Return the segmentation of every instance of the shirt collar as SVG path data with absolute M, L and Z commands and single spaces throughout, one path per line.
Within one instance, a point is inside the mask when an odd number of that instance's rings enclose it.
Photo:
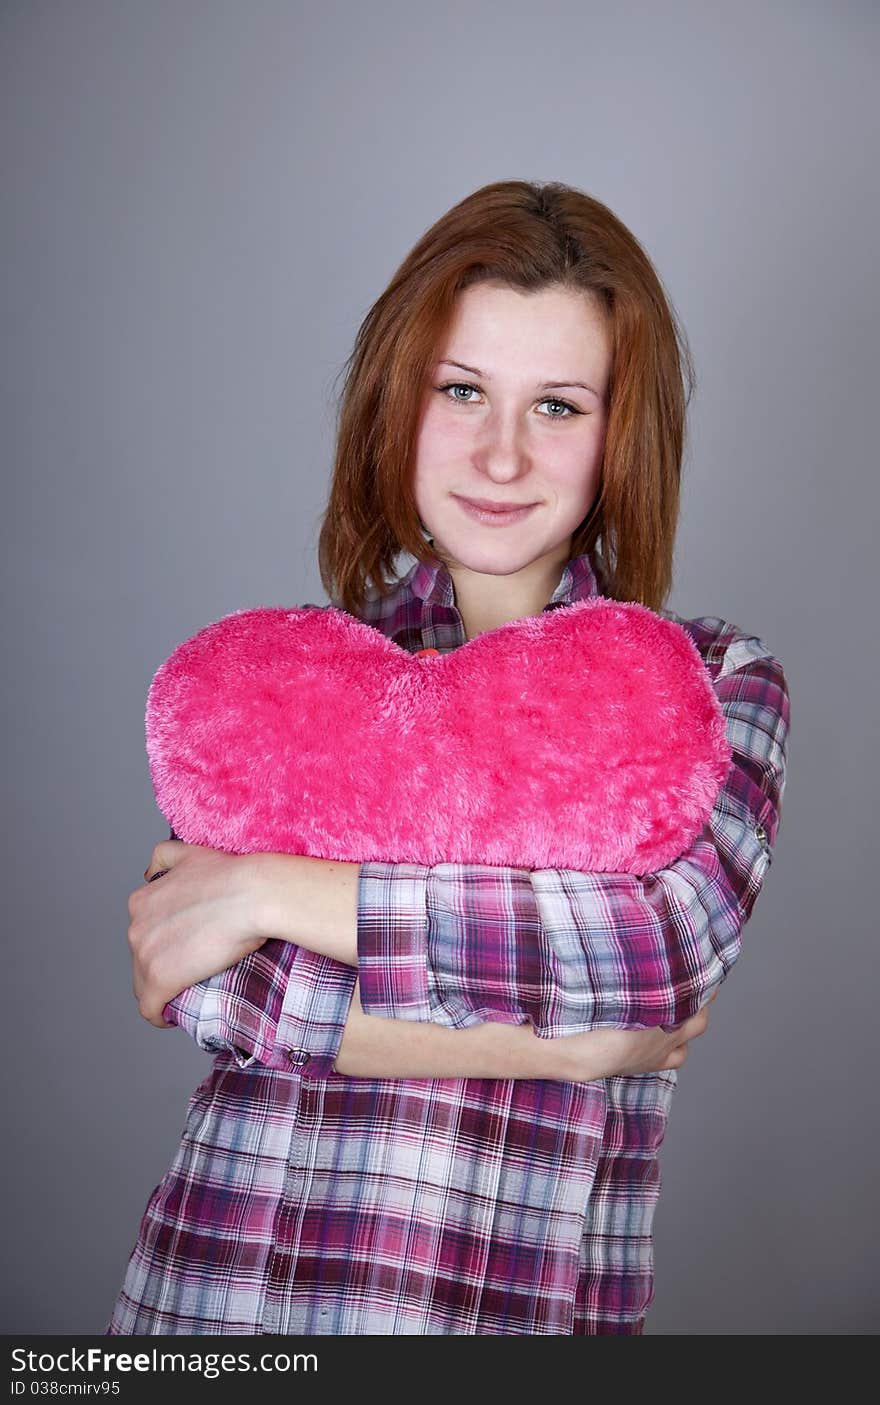
M 567 605 L 581 599 L 601 593 L 598 575 L 594 563 L 588 553 L 568 559 L 559 582 L 545 610 Z M 452 606 L 454 602 L 454 585 L 448 570 L 442 562 L 434 563 L 418 559 L 407 577 L 411 593 L 428 605 Z

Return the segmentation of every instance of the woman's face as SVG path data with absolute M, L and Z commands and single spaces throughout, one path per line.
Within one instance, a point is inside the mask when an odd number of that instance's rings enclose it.
M 510 575 L 545 557 L 555 562 L 567 560 L 572 534 L 590 510 L 598 491 L 607 415 L 605 402 L 611 355 L 609 335 L 600 307 L 588 294 L 555 288 L 528 293 L 498 283 L 475 284 L 460 295 L 450 332 L 441 346 L 424 395 L 416 449 L 414 492 L 419 516 L 443 557 L 473 572 Z M 529 508 L 512 516 L 479 516 L 462 499 L 480 499 L 492 504 Z

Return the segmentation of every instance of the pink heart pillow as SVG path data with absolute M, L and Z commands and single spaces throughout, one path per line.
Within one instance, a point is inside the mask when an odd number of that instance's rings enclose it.
M 149 766 L 158 806 L 180 839 L 230 852 L 286 852 L 358 862 L 468 863 L 647 873 L 665 865 L 689 847 L 708 817 L 732 760 L 720 705 L 696 646 L 681 626 L 636 603 L 621 603 L 599 596 L 506 624 L 444 654 L 411 654 L 373 627 L 336 608 L 257 608 L 229 614 L 180 645 L 154 674 L 145 717 Z

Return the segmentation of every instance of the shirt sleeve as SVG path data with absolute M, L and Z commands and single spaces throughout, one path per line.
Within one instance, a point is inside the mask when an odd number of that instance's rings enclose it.
M 320 1079 L 332 1072 L 346 1023 L 357 976 L 357 968 L 278 939 L 272 939 L 227 970 L 187 988 L 164 1007 L 163 1018 L 187 1032 L 201 1048 L 212 1053 L 222 1050 L 231 1052 L 242 1069 L 255 1063 Z
M 360 1001 L 365 1013 L 386 1018 L 428 1020 L 455 1028 L 486 1021 L 531 1023 L 539 1037 L 563 1036 L 601 1027 L 642 1028 L 680 1023 L 695 1013 L 727 975 L 741 951 L 741 936 L 769 867 L 781 817 L 790 719 L 789 692 L 781 665 L 758 639 L 742 636 L 727 645 L 714 679 L 732 752 L 732 765 L 709 818 L 691 847 L 668 866 L 647 876 L 445 863 L 431 867 L 409 864 L 364 863 L 360 869 L 358 935 Z

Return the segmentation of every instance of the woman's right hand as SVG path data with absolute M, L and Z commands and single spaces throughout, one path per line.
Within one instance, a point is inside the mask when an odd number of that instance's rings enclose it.
M 708 1027 L 708 1007 L 718 994 L 717 988 L 699 1011 L 674 1029 L 658 1027 L 643 1030 L 597 1029 L 582 1035 L 567 1036 L 555 1041 L 565 1062 L 565 1077 L 572 1081 L 585 1081 L 618 1075 L 629 1076 L 681 1068 L 688 1055 L 690 1041 L 702 1035 Z

